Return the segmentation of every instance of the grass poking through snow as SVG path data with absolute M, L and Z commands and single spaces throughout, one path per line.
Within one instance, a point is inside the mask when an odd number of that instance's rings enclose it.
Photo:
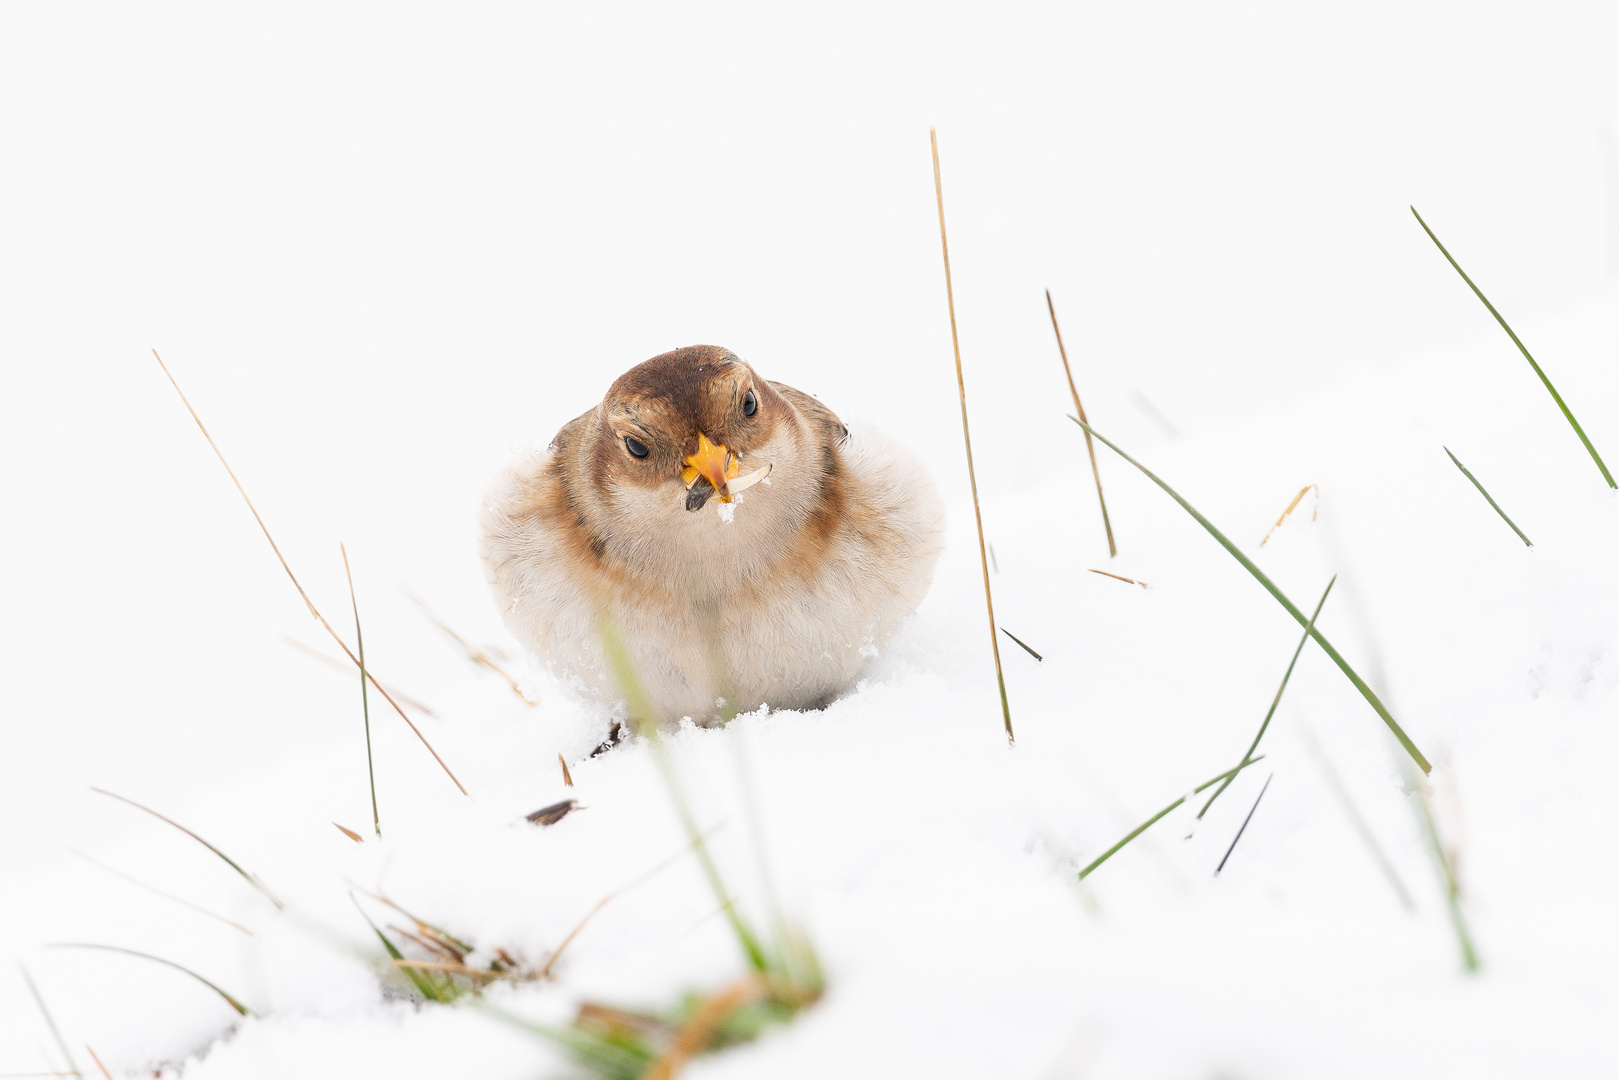
M 77 1064 L 69 1050 L 44 1000 L 26 967 L 19 962 L 18 969 L 36 1005 L 44 1019 L 62 1056 L 71 1072 L 63 1074 L 77 1076 L 81 1075 Z
M 1310 637 L 1310 631 L 1319 615 L 1336 581 L 1335 574 L 1322 595 L 1297 646 L 1270 706 L 1249 748 L 1242 759 L 1244 764 L 1251 761 L 1279 705 L 1297 662 Z M 1201 820 L 1218 797 L 1232 783 L 1228 778 L 1210 797 L 1196 817 Z
M 154 348 L 154 357 L 218 458 L 246 503 L 280 563 L 312 616 L 319 622 L 370 683 L 378 690 L 416 735 L 463 795 L 469 794 L 418 728 L 388 692 L 364 666 L 315 606 L 290 568 L 242 485 L 198 415 Z
M 990 582 L 988 558 L 974 470 L 963 373 L 955 315 L 942 190 L 942 179 L 937 146 L 936 132 L 930 128 L 930 137 L 947 293 L 947 298 L 968 468 L 978 536 L 992 648 L 1005 727 L 1009 742 L 1015 742 L 1004 675 L 1002 669 Z
M 1083 421 L 1071 416 L 1071 420 L 1093 435 L 1150 479 L 1184 509 L 1252 575 L 1315 640 L 1346 676 L 1385 723 L 1407 753 L 1425 774 L 1431 771 L 1431 765 L 1392 716 L 1375 693 L 1308 619 L 1254 563 L 1205 517 L 1161 479 Z
M 1000 631 L 1005 634 L 1031 656 L 1037 661 L 1043 661 L 1043 656 L 1031 647 L 1002 626 Z
M 1599 469 L 1610 488 L 1619 488 L 1614 478 L 1564 400 L 1547 376 L 1503 317 L 1451 255 L 1413 206 L 1410 210 L 1425 232 L 1444 256 L 1511 339 L 1550 394 Z
M 1527 546 L 1534 547 L 1529 539 L 1504 512 L 1474 475 L 1465 467 L 1447 447 L 1442 447 L 1455 465 L 1462 473 L 1475 487 L 1502 519 L 1517 535 Z
M 1215 876 L 1219 876 L 1252 819 L 1271 781 L 1275 777 L 1273 772 L 1265 782 L 1253 805 L 1241 824 L 1238 831 L 1214 872 Z
M 1078 878 L 1082 881 L 1107 860 L 1153 825 L 1187 801 L 1187 796 L 1183 795 L 1155 814 L 1129 833 L 1079 872 Z M 1235 776 L 1248 766 L 1264 759 L 1264 754 L 1214 777 L 1197 786 L 1190 794 L 1198 794 L 1212 786 Z
M 1074 380 L 1049 289 L 1045 293 L 1050 317 L 1076 413 L 1082 419 L 1088 419 L 1081 403 Z M 1098 465 L 1092 441 L 1087 432 L 1086 446 L 1096 488 L 1111 558 L 1117 556 L 1117 549 L 1100 478 Z
M 363 635 L 351 570 L 344 545 L 340 543 L 340 547 L 355 620 L 362 703 L 370 793 L 373 810 L 375 834 L 380 837 L 380 818 L 376 795 L 371 735 L 370 731 L 367 680 Z
M 60 943 L 47 946 L 48 948 L 94 950 L 112 952 L 146 960 L 167 966 L 182 972 L 208 988 L 224 1000 L 241 1016 L 255 1016 L 254 1012 L 236 998 L 217 985 L 196 972 L 177 963 L 157 956 L 117 946 L 91 943 Z
M 273 903 L 278 910 L 285 910 L 285 904 L 271 892 L 261 879 L 247 871 L 218 848 L 184 826 L 150 808 L 123 796 L 92 786 L 91 791 L 110 797 L 139 809 L 175 828 L 198 842 L 216 855 Z

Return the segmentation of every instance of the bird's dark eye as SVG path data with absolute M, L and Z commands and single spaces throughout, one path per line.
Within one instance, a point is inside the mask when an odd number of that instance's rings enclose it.
M 635 458 L 646 458 L 649 452 L 645 444 L 631 436 L 625 436 L 624 441 L 627 449 Z
M 751 418 L 757 413 L 758 407 L 757 400 L 753 391 L 751 389 L 747 391 L 743 400 L 743 411 L 746 416 Z

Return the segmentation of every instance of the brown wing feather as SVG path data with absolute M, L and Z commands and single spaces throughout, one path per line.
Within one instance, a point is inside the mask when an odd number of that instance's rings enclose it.
M 848 435 L 848 428 L 828 407 L 812 396 L 782 383 L 769 381 L 771 388 L 791 403 L 800 416 L 830 445 L 840 445 Z

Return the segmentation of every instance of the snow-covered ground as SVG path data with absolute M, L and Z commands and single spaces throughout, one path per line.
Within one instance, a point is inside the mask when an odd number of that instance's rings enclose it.
M 587 758 L 610 718 L 520 662 L 530 705 L 432 626 L 407 589 L 470 640 L 512 653 L 474 559 L 473 518 L 485 482 L 515 448 L 545 441 L 631 364 L 676 345 L 711 341 L 915 446 L 950 504 L 949 545 L 931 595 L 849 695 L 820 713 L 763 713 L 670 740 L 729 887 L 759 916 L 770 882 L 827 967 L 825 1000 L 756 1043 L 692 1063 L 687 1077 L 926 1076 L 1068 1078 L 1612 1075 L 1619 1005 L 1618 865 L 1606 795 L 1619 753 L 1619 503 L 1523 360 L 1410 218 L 1414 202 L 1535 353 L 1611 465 L 1619 466 L 1619 70 L 1610 62 L 1619 16 L 1600 6 L 1169 9 L 722 9 L 72 8 L 35 3 L 0 11 L 0 506 L 0 716 L 0 952 L 27 967 L 81 1071 L 188 1077 L 551 1076 L 567 1071 L 550 1046 L 478 1008 L 418 1004 L 374 973 L 378 948 L 349 894 L 375 891 L 481 947 L 539 963 L 601 898 L 664 862 L 686 842 L 644 745 Z M 1483 966 L 1467 975 L 1408 771 L 1389 731 L 1319 649 L 1305 651 L 1255 765 L 1196 827 L 1183 806 L 1079 884 L 1078 871 L 1152 812 L 1241 759 L 1297 643 L 1298 625 L 1165 494 L 1099 446 L 1119 555 L 1110 561 L 1041 294 L 1051 288 L 1092 421 L 1209 515 L 1305 609 L 1338 574 L 1319 624 L 1435 763 L 1428 794 Z M 566 1019 L 582 1000 L 651 1006 L 734 979 L 744 962 L 689 856 L 613 900 L 567 949 L 550 982 L 491 990 L 487 1001 L 523 1017 Z M 347 638 L 353 633 L 339 541 L 351 558 L 369 658 L 381 680 L 431 708 L 412 716 L 472 795 L 464 798 L 390 709 L 371 697 L 383 839 L 356 845 L 331 824 L 370 833 L 357 680 L 286 643 L 335 655 L 149 353 L 154 345 L 188 391 L 313 599 Z M 1001 641 L 1018 744 L 1002 735 L 960 436 L 926 137 L 939 125 L 962 340 L 998 620 L 1046 658 Z M 0 1075 L 68 1069 L 20 974 L 0 968 Z M 283 913 L 192 840 L 90 786 L 138 799 L 217 844 L 285 900 Z M 184 964 L 244 1000 L 250 1020 L 177 970 L 62 942 L 113 944 Z M 1452 449 L 1536 544 L 1527 550 L 1444 456 Z M 522 815 L 572 794 L 586 807 L 544 830 Z M 1212 874 L 1268 777 L 1271 784 L 1222 874 Z M 1274 519 L 1304 484 L 1318 486 L 1261 549 Z

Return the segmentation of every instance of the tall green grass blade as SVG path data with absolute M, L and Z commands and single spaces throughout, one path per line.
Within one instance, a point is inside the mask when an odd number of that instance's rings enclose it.
M 1555 387 L 1512 329 L 1493 305 L 1451 255 L 1413 206 L 1411 212 L 1432 241 L 1515 344 L 1546 388 L 1596 464 L 1610 488 L 1619 488 L 1617 483 L 1588 437 Z
M 403 972 L 426 999 L 438 1002 L 446 1002 L 454 999 L 453 989 L 448 992 L 433 980 L 428 973 L 411 967 L 396 965 L 396 969 Z M 404 956 L 384 933 L 369 917 L 351 893 L 351 899 L 362 916 L 378 938 L 390 958 L 395 961 L 405 960 Z
M 170 967 L 185 973 L 217 994 L 241 1016 L 252 1016 L 256 1015 L 244 1004 L 214 983 L 192 970 L 172 961 L 156 956 L 112 945 L 85 943 L 61 943 L 47 946 L 51 948 L 61 948 L 95 950 L 113 952 L 147 960 Z
M 1070 415 L 1075 423 L 1093 435 L 1150 479 L 1180 505 L 1256 579 L 1310 635 L 1342 671 L 1389 728 L 1406 752 L 1425 774 L 1431 771 L 1431 765 L 1395 720 L 1375 693 L 1306 617 L 1257 566 L 1205 517 L 1161 479 L 1087 424 Z
M 1161 819 L 1186 802 L 1187 796 L 1183 795 L 1154 815 L 1115 844 L 1086 867 L 1079 872 L 1078 878 L 1082 881 L 1103 863 Z M 1197 794 L 1222 781 L 1235 776 L 1246 767 L 1264 759 L 1262 755 L 1214 777 L 1193 789 L 1192 794 Z
M 82 1075 L 59 1030 L 42 996 L 26 968 L 19 961 L 18 969 L 46 1023 L 50 1030 L 59 1050 L 71 1071 L 70 1075 L 78 1076 Z
M 1243 763 L 1250 762 L 1278 707 L 1297 662 L 1310 637 L 1310 631 L 1319 615 L 1336 580 L 1335 574 L 1322 595 L 1306 629 L 1300 640 L 1272 702 L 1252 743 L 1243 758 Z M 1226 789 L 1234 779 L 1234 775 L 1221 784 L 1198 813 L 1197 819 L 1201 820 L 1215 801 Z
M 598 633 L 624 698 L 630 724 L 635 733 L 645 738 L 701 866 L 718 903 L 724 905 L 726 916 L 750 965 L 763 974 L 770 965 L 758 937 L 738 912 L 698 828 L 658 724 L 658 716 L 643 692 L 628 652 L 610 619 L 603 615 L 598 621 Z
M 1490 505 L 1528 547 L 1534 547 L 1529 539 L 1504 512 L 1474 475 L 1463 465 L 1447 447 L 1442 447 L 1455 465 L 1462 473 L 1477 489 Z
M 375 786 L 371 736 L 369 726 L 368 691 L 362 628 L 357 606 L 357 599 L 345 547 L 340 543 L 356 626 L 358 661 L 362 694 L 362 707 L 367 754 L 368 773 L 373 810 L 375 834 L 380 837 L 380 821 Z
M 179 830 L 198 842 L 216 855 L 264 895 L 280 910 L 285 910 L 285 905 L 264 884 L 257 876 L 248 872 L 218 848 L 187 828 L 159 813 L 126 797 L 92 786 L 90 790 L 102 794 L 140 809 Z

